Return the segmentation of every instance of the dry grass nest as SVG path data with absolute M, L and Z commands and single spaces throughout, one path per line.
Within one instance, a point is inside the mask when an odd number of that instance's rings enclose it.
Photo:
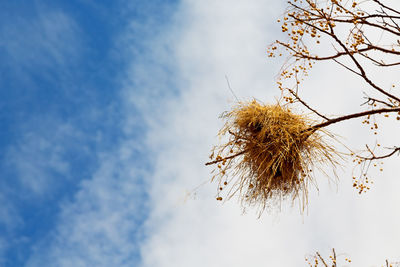
M 264 105 L 254 101 L 240 103 L 229 112 L 225 112 L 221 117 L 227 121 L 219 134 L 223 138 L 228 135 L 228 140 L 222 145 L 214 147 L 208 165 L 215 165 L 213 180 L 218 180 L 218 187 L 217 200 L 229 199 L 237 194 L 245 207 L 251 205 L 258 205 L 263 212 L 267 207 L 274 207 L 279 202 L 289 197 L 293 200 L 299 199 L 303 211 L 308 202 L 307 198 L 309 185 L 314 181 L 312 173 L 315 167 L 320 168 L 325 162 L 337 166 L 336 156 L 339 154 L 329 145 L 325 142 L 323 136 L 333 136 L 325 130 L 311 127 L 315 123 L 304 115 L 296 115 L 286 106 L 276 105 Z

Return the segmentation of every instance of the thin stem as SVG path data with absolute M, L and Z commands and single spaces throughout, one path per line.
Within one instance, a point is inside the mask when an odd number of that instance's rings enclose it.
M 293 90 L 288 88 L 287 90 L 302 104 L 311 111 L 313 112 L 324 119 L 328 121 L 329 119 L 325 116 L 321 114 L 314 109 L 309 106 L 308 104 L 301 99 L 300 98 Z
M 237 153 L 233 155 L 226 157 L 216 160 L 205 163 L 206 166 L 211 165 L 227 160 L 234 158 L 247 152 L 247 150 L 243 150 L 243 151 Z
M 370 154 L 371 152 L 372 157 L 366 157 L 356 156 L 359 158 L 363 160 L 367 160 L 369 161 L 383 159 L 390 157 L 395 154 L 395 153 L 400 151 L 400 147 L 391 148 L 393 149 L 393 151 L 387 154 L 380 156 L 375 156 L 372 151 L 369 150 Z
M 316 252 L 316 254 L 320 259 L 324 265 L 324 266 L 328 267 L 327 263 L 325 261 L 322 257 L 319 252 Z

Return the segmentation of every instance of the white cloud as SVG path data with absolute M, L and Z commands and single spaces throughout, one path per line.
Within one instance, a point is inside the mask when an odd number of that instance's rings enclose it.
M 148 139 L 156 160 L 155 173 L 151 179 L 150 192 L 150 217 L 146 226 L 148 238 L 142 247 L 143 266 L 305 266 L 304 256 L 317 250 L 327 255 L 332 247 L 351 256 L 356 267 L 383 263 L 386 258 L 395 259 L 399 257 L 396 243 L 400 236 L 396 223 L 400 217 L 388 206 L 399 201 L 398 196 L 394 191 L 400 183 L 395 180 L 393 166 L 388 166 L 384 177 L 378 174 L 372 191 L 366 195 L 358 196 L 351 186 L 351 166 L 345 166 L 346 172 L 340 171 L 340 181 L 337 193 L 335 186 L 329 185 L 324 177 L 319 177 L 320 194 L 311 191 L 308 215 L 301 217 L 296 208 L 284 207 L 282 213 L 277 215 L 264 214 L 259 221 L 253 213 L 242 216 L 239 205 L 233 202 L 222 205 L 213 200 L 216 184 L 207 184 L 200 189 L 195 199 L 184 203 L 180 200 L 186 190 L 195 187 L 209 177 L 209 169 L 202 166 L 207 159 L 209 147 L 218 140 L 215 136 L 221 123 L 216 117 L 234 101 L 226 85 L 224 74 L 228 75 L 235 93 L 243 100 L 253 97 L 274 103 L 274 96 L 279 94 L 274 82 L 274 76 L 280 69 L 276 62 L 268 60 L 264 52 L 267 44 L 276 39 L 280 25 L 274 25 L 275 18 L 283 11 L 284 7 L 270 1 L 184 1 L 176 15 L 178 27 L 165 34 L 176 37 L 173 41 L 167 39 L 174 61 L 169 64 L 178 74 L 180 94 L 175 100 L 159 104 L 156 112 L 152 112 L 153 106 L 145 110 L 153 124 Z M 304 97 L 329 114 L 341 114 L 359 109 L 360 93 L 360 80 L 327 63 L 312 71 L 311 76 L 304 86 Z M 330 128 L 346 137 L 349 144 L 364 144 L 359 135 L 364 135 L 356 122 Z M 333 75 L 340 70 L 340 79 Z M 133 93 L 134 102 L 138 96 Z

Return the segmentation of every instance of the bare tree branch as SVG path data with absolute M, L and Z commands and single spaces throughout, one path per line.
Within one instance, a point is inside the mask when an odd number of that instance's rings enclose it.
M 343 116 L 328 120 L 328 121 L 315 125 L 309 128 L 308 130 L 315 130 L 319 128 L 325 127 L 330 125 L 336 123 L 343 121 L 361 117 L 376 114 L 387 113 L 396 112 L 400 112 L 400 107 L 396 108 L 385 108 L 372 110 L 356 113 Z

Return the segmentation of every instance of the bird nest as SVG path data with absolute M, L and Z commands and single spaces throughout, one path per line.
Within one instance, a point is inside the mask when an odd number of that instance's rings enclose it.
M 313 121 L 302 115 L 296 115 L 288 107 L 279 105 L 264 105 L 254 101 L 240 103 L 229 112 L 225 112 L 221 117 L 227 121 L 218 134 L 222 137 L 228 135 L 228 140 L 224 144 L 213 148 L 210 161 L 205 165 L 215 165 L 213 180 L 218 180 L 218 187 L 217 200 L 221 200 L 238 195 L 244 206 L 253 205 L 259 206 L 262 211 L 289 197 L 293 200 L 299 199 L 303 210 L 308 202 L 308 189 L 313 180 L 313 171 L 315 167 L 319 167 L 321 163 L 330 163 L 334 166 L 338 163 L 335 159 L 337 154 L 332 146 L 327 144 L 322 137 L 329 133 L 324 130 L 312 127 Z

